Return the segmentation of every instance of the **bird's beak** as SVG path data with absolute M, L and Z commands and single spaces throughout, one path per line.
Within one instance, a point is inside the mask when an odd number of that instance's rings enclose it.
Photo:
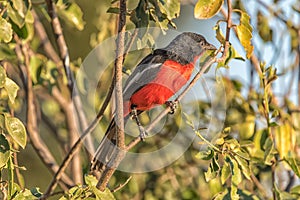
M 217 49 L 214 45 L 210 44 L 206 46 L 206 50 L 217 50 Z

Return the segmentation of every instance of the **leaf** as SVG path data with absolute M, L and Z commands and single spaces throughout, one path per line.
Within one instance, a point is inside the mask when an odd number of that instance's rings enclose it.
M 221 183 L 224 184 L 231 174 L 230 172 L 231 172 L 229 165 L 225 163 L 222 168 L 221 173 Z
M 5 137 L 4 135 L 0 134 L 0 168 L 4 167 L 8 161 L 10 156 L 10 147 L 9 143 Z
M 10 47 L 8 44 L 4 43 L 0 43 L 0 61 L 5 59 L 6 60 L 12 60 L 16 58 L 15 52 Z
M 89 186 L 96 186 L 98 182 L 97 178 L 91 175 L 87 175 L 84 177 L 85 183 Z
M 266 42 L 273 41 L 273 31 L 270 27 L 268 21 L 268 19 L 259 11 L 258 10 L 257 17 L 257 26 L 258 32 L 263 41 Z
M 12 38 L 12 33 L 13 33 L 11 24 L 1 17 L 0 20 L 0 41 L 4 41 L 6 43 L 10 42 Z
M 280 126 L 276 127 L 275 132 L 276 147 L 277 151 L 278 150 L 280 158 L 284 158 L 284 157 L 288 156 L 289 151 L 295 147 L 296 143 L 296 134 L 293 128 L 289 122 L 284 122 L 284 124 Z
M 281 192 L 276 183 L 273 183 L 274 187 L 273 188 L 275 192 L 277 198 L 275 199 L 284 200 L 289 200 L 296 199 L 292 194 L 282 191 Z
M 92 189 L 94 193 L 96 196 L 97 197 L 101 200 L 116 200 L 114 196 L 111 191 L 107 188 L 102 192 L 95 187 L 92 187 Z
M 296 175 L 300 178 L 300 170 L 298 165 L 295 159 L 295 158 L 290 155 L 289 156 L 285 158 L 285 160 L 291 168 Z
M 120 13 L 120 8 L 116 7 L 110 7 L 107 11 L 107 13 L 111 13 L 118 14 Z
M 220 26 L 218 22 L 214 28 L 216 31 L 216 39 L 222 44 L 226 43 L 225 42 L 225 37 L 220 28 Z
M 200 19 L 207 19 L 212 17 L 217 14 L 220 10 L 224 2 L 224 0 L 198 0 L 198 1 L 195 6 L 194 13 L 194 17 Z
M 147 10 L 147 6 L 145 1 L 141 0 L 139 2 L 139 3 L 135 9 L 132 13 L 130 19 L 135 25 L 137 27 L 135 28 L 148 27 L 150 18 L 149 13 Z
M 180 13 L 180 1 L 178 0 L 165 0 L 163 6 L 165 7 L 167 15 L 169 19 L 173 19 L 178 17 Z
M 243 159 L 238 156 L 235 157 L 235 158 L 238 163 L 238 164 L 241 169 L 244 176 L 249 180 L 251 180 L 250 175 L 251 177 L 251 171 L 249 163 L 244 159 Z
M 77 4 L 73 2 L 68 4 L 69 5 L 64 4 L 64 1 L 62 0 L 58 0 L 56 4 L 57 8 L 58 8 L 57 11 L 58 15 L 63 18 L 63 19 L 74 27 L 81 31 L 82 30 L 84 29 L 85 21 L 84 23 L 83 17 L 83 13 L 81 9 Z
M 264 145 L 265 152 L 264 155 L 264 161 L 266 165 L 272 165 L 272 161 L 274 158 L 275 151 L 274 146 L 274 145 L 273 141 L 269 138 L 268 137 Z
M 21 0 L 17 0 L 20 2 L 14 1 L 13 1 L 7 5 L 7 10 L 9 18 L 11 19 L 14 24 L 15 24 L 20 28 L 24 26 L 25 22 L 25 11 L 21 9 L 18 10 L 18 8 L 24 8 L 24 2 Z
M 241 123 L 239 128 L 240 132 L 240 135 L 241 139 L 246 140 L 244 139 L 249 139 L 254 135 L 255 129 L 255 121 L 256 117 L 254 115 L 248 114 L 245 119 L 245 121 Z
M 4 68 L 0 65 L 0 88 L 3 88 L 5 86 L 6 78 L 6 72 Z
M 239 40 L 244 48 L 246 52 L 246 56 L 248 59 L 252 55 L 254 48 L 251 43 L 252 35 L 252 27 L 250 23 L 250 18 L 248 14 L 247 13 L 236 9 L 233 11 L 238 12 L 241 14 L 240 20 L 240 24 L 238 25 L 237 26 L 237 35 Z
M 208 151 L 201 151 L 197 153 L 195 157 L 198 159 L 203 160 L 208 160 L 212 159 L 214 155 L 214 151 L 210 149 L 206 150 Z
M 240 183 L 241 183 L 242 179 L 241 171 L 238 165 L 238 164 L 235 159 L 231 158 L 230 159 L 231 163 L 232 161 L 232 180 L 233 184 L 237 185 L 236 186 Z
M 9 100 L 12 102 L 10 103 L 14 103 L 15 99 L 17 95 L 17 91 L 19 90 L 19 86 L 12 80 L 10 78 L 6 77 L 5 84 L 4 88 L 5 88 L 8 94 Z
M 228 67 L 229 62 L 231 59 L 235 59 L 245 61 L 245 59 L 236 51 L 232 45 L 230 45 L 229 49 L 226 55 L 226 59 L 221 62 L 218 63 L 217 68 L 223 67 L 228 68 L 229 66 Z
M 30 63 L 29 63 L 31 70 L 32 73 L 30 74 L 32 79 L 33 83 L 38 83 L 38 82 L 41 78 L 41 73 L 43 61 L 42 59 L 35 55 L 33 55 L 30 59 Z
M 212 165 L 210 165 L 208 169 L 204 174 L 205 175 L 205 179 L 207 182 L 213 179 L 217 176 L 217 174 L 213 169 Z
M 297 186 L 296 186 L 292 188 L 291 188 L 290 192 L 293 194 L 295 194 L 300 195 L 300 185 L 299 185 Z
M 5 124 L 7 132 L 10 134 L 14 141 L 18 144 L 24 149 L 26 145 L 27 139 L 26 130 L 23 124 L 18 118 L 12 117 L 5 115 Z

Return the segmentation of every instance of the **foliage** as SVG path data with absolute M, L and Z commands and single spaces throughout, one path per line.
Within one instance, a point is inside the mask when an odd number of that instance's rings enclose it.
M 224 101 L 226 106 L 223 130 L 219 130 L 218 134 L 206 137 L 204 133 L 210 121 L 210 114 L 214 111 L 209 100 L 199 100 L 189 104 L 198 106 L 200 113 L 186 114 L 183 121 L 178 115 L 168 118 L 159 135 L 155 135 L 133 149 L 137 152 L 155 151 L 168 143 L 180 126 L 192 126 L 191 133 L 197 137 L 199 144 L 193 144 L 180 159 L 168 167 L 152 172 L 132 175 L 132 179 L 127 184 L 127 174 L 118 171 L 112 177 L 108 188 L 102 192 L 96 187 L 98 180 L 89 174 L 90 155 L 84 151 L 77 152 L 65 173 L 60 176 L 58 195 L 60 199 L 246 199 L 300 199 L 299 179 L 300 175 L 300 121 L 299 103 L 291 96 L 293 83 L 299 84 L 299 22 L 293 20 L 300 15 L 298 3 L 282 6 L 281 1 L 274 1 L 271 6 L 259 0 L 248 5 L 248 1 L 236 0 L 198 0 L 194 7 L 194 18 L 207 20 L 216 16 L 219 20 L 214 24 L 210 21 L 210 28 L 214 28 L 217 40 L 222 48 L 216 69 L 225 73 L 238 63 L 249 62 L 249 73 L 245 75 L 245 79 L 249 79 L 249 85 L 240 80 L 225 75 L 221 78 L 215 77 L 216 81 L 224 83 L 225 96 L 216 97 Z M 48 185 L 59 167 L 78 137 L 77 133 L 86 131 L 89 114 L 96 111 L 82 110 L 71 96 L 78 91 L 70 87 L 69 71 L 76 76 L 86 52 L 116 33 L 117 16 L 120 14 L 119 1 L 92 2 L 89 6 L 85 1 L 65 0 L 52 1 L 24 0 L 0 1 L 0 191 L 0 199 L 36 199 L 45 194 Z M 126 29 L 145 28 L 133 42 L 139 51 L 128 53 L 124 64 L 136 65 L 137 57 L 144 55 L 143 49 L 155 46 L 154 36 L 149 33 L 150 27 L 159 27 L 164 33 L 181 25 L 174 20 L 180 17 L 181 0 L 128 0 Z M 112 72 L 107 72 L 107 76 L 99 85 L 99 94 L 87 94 L 88 100 L 100 106 L 103 102 L 111 80 Z M 101 126 L 96 132 L 107 127 L 110 115 L 105 113 Z M 85 92 L 85 77 L 80 77 L 81 82 L 76 89 Z M 196 115 L 204 128 L 199 128 L 192 123 Z M 113 193 L 109 189 L 125 182 L 120 190 Z M 141 118 L 144 124 L 150 123 L 147 113 Z M 284 46 L 281 37 L 286 36 L 289 44 Z M 50 171 L 50 177 L 41 179 L 40 174 L 46 174 Z M 90 46 L 83 42 L 84 38 L 88 38 Z M 249 6 L 254 4 L 259 9 L 255 10 Z M 39 163 L 37 172 L 32 166 Z M 281 56 L 288 49 L 288 55 Z M 36 154 L 40 158 L 32 158 Z

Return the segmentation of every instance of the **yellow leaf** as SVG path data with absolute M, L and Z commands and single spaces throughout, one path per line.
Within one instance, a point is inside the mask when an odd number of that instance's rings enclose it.
M 251 43 L 252 35 L 252 27 L 250 23 L 250 18 L 248 14 L 247 13 L 240 10 L 235 9 L 234 11 L 239 12 L 241 15 L 240 19 L 240 23 L 237 27 L 237 34 L 238 38 L 240 41 L 246 52 L 247 59 L 248 58 L 250 58 L 253 52 L 254 48 Z
M 212 17 L 217 14 L 220 10 L 224 2 L 224 0 L 198 0 L 198 1 L 195 6 L 194 13 L 195 18 L 202 19 L 207 19 Z

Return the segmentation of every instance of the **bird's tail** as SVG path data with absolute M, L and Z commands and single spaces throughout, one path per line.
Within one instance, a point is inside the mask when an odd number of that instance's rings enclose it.
M 106 167 L 111 168 L 113 168 L 117 167 L 116 158 L 118 154 L 121 150 L 117 147 L 116 128 L 116 124 L 114 118 L 113 118 L 110 123 L 102 140 L 101 141 L 99 146 L 96 151 L 93 159 L 91 165 L 91 170 L 94 171 L 99 171 L 101 174 Z M 125 125 L 127 121 L 129 117 L 129 116 L 124 117 L 124 123 Z

